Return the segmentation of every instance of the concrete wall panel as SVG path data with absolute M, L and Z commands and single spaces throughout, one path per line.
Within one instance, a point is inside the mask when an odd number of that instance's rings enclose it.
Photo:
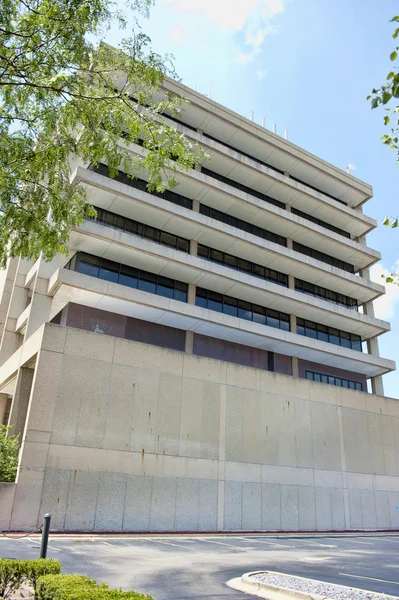
M 46 348 L 40 351 L 30 393 L 17 484 L 0 490 L 0 501 L 7 509 L 1 520 L 17 530 L 37 526 L 46 510 L 53 514 L 53 526 L 59 529 L 98 531 L 250 530 L 325 530 L 399 528 L 399 407 L 394 401 L 303 380 L 295 381 L 286 376 L 129 341 L 104 337 L 90 332 L 66 329 L 66 335 L 60 335 L 61 326 L 49 325 L 43 337 Z

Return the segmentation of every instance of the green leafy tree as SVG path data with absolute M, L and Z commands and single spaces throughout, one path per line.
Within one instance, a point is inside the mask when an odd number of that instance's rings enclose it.
M 151 51 L 150 40 L 140 28 L 137 19 L 147 15 L 154 0 L 129 0 L 124 11 L 119 11 L 116 3 L 108 0 L 1 0 L 0 9 L 0 263 L 4 263 L 9 255 L 35 259 L 41 252 L 47 261 L 59 252 L 65 252 L 70 229 L 83 221 L 94 210 L 87 204 L 84 188 L 71 184 L 72 156 L 79 156 L 87 163 L 107 162 L 111 175 L 116 175 L 119 168 L 133 177 L 145 171 L 149 190 L 162 191 L 177 184 L 173 172 L 193 168 L 204 156 L 200 148 L 190 143 L 184 136 L 168 125 L 161 115 L 167 110 L 178 115 L 184 100 L 170 93 L 160 93 L 165 76 L 176 77 L 170 56 L 161 56 Z M 118 50 L 99 42 L 111 26 L 132 31 L 131 37 L 123 39 Z M 144 150 L 139 156 L 129 152 L 129 143 L 140 142 Z
M 0 482 L 13 482 L 15 481 L 18 464 L 19 442 L 19 437 L 14 435 L 9 434 L 10 427 L 2 426 L 0 428 Z
M 366 98 L 371 102 L 371 108 L 374 109 L 383 106 L 387 114 L 384 117 L 384 125 L 390 127 L 390 132 L 383 135 L 381 138 L 384 144 L 396 151 L 397 157 L 397 165 L 399 162 L 399 71 L 398 66 L 399 46 L 396 46 L 390 54 L 390 59 L 392 63 L 391 69 L 387 75 L 386 80 L 382 86 L 378 89 L 374 88 L 371 95 Z M 399 221 L 397 217 L 392 218 L 385 216 L 383 220 L 383 225 L 390 226 L 395 229 L 399 226 Z M 399 275 L 396 273 L 391 273 L 388 277 L 381 275 L 387 283 L 394 283 L 399 285 Z M 396 26 L 392 36 L 395 41 L 399 36 L 399 26 Z M 390 21 L 399 25 L 399 15 L 393 17 Z

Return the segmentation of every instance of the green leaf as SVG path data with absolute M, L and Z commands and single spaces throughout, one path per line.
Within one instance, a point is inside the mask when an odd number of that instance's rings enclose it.
M 396 50 L 394 51 L 390 54 L 390 57 L 391 61 L 395 61 L 398 55 L 397 51 Z
M 397 84 L 392 87 L 392 94 L 395 98 L 399 98 L 399 84 Z
M 384 226 L 389 226 L 390 222 L 390 219 L 386 216 L 385 216 L 382 222 Z
M 393 281 L 394 281 L 392 277 L 389 276 L 384 278 L 387 284 L 388 283 L 393 283 Z M 384 277 L 383 274 L 382 277 Z
M 399 226 L 399 222 L 397 218 L 395 219 L 394 220 L 391 225 L 392 228 L 397 228 Z
M 384 91 L 382 96 L 382 100 L 383 104 L 387 104 L 392 97 L 392 94 L 386 91 Z
M 371 108 L 373 109 L 378 107 L 378 105 L 381 101 L 382 100 L 378 97 L 375 97 L 371 102 Z
M 388 125 L 390 121 L 390 117 L 389 116 L 385 116 L 384 119 L 384 125 Z
M 389 21 L 392 22 L 399 22 L 399 15 L 395 16 Z
M 387 80 L 388 80 L 392 79 L 395 75 L 395 74 L 392 70 L 387 76 Z

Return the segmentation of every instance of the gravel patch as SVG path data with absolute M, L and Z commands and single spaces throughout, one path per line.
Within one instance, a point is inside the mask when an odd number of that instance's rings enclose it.
M 289 590 L 310 594 L 318 595 L 326 599 L 339 600 L 398 600 L 398 597 L 375 593 L 375 592 L 356 589 L 320 581 L 303 579 L 299 577 L 268 572 L 264 572 L 249 576 L 252 581 L 280 587 Z

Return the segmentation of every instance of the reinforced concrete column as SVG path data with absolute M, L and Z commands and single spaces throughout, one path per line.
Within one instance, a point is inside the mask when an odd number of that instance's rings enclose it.
M 299 377 L 299 371 L 298 358 L 296 357 L 292 357 L 291 361 L 292 369 L 292 376 L 295 377 Z M 296 333 L 296 315 L 292 314 L 290 314 L 290 331 L 294 333 Z M 288 286 L 291 287 L 291 285 Z M 288 276 L 291 277 L 293 276 Z
M 371 377 L 371 383 L 372 393 L 377 395 L 384 396 L 384 392 L 383 381 L 382 376 Z M 367 340 L 367 348 L 368 354 L 376 357 L 380 357 L 378 337 L 374 337 Z M 364 313 L 369 316 L 373 318 L 375 317 L 374 306 L 372 301 L 366 303 L 363 305 Z M 361 276 L 370 281 L 370 276 L 369 269 L 363 269 L 361 272 Z
M 0 427 L 7 424 L 5 421 L 5 419 L 8 407 L 9 399 L 7 394 L 0 394 Z
M 34 374 L 34 370 L 23 367 L 19 369 L 14 395 L 12 401 L 9 420 L 9 425 L 13 427 L 12 433 L 15 435 L 20 435 L 20 443 L 22 443 L 22 439 L 25 427 L 33 378 Z
M 192 331 L 186 330 L 185 347 L 185 352 L 188 354 L 193 354 L 194 334 Z M 188 294 L 187 303 L 195 305 L 196 295 L 196 284 L 188 284 Z M 190 248 L 190 255 L 191 253 L 191 246 Z

